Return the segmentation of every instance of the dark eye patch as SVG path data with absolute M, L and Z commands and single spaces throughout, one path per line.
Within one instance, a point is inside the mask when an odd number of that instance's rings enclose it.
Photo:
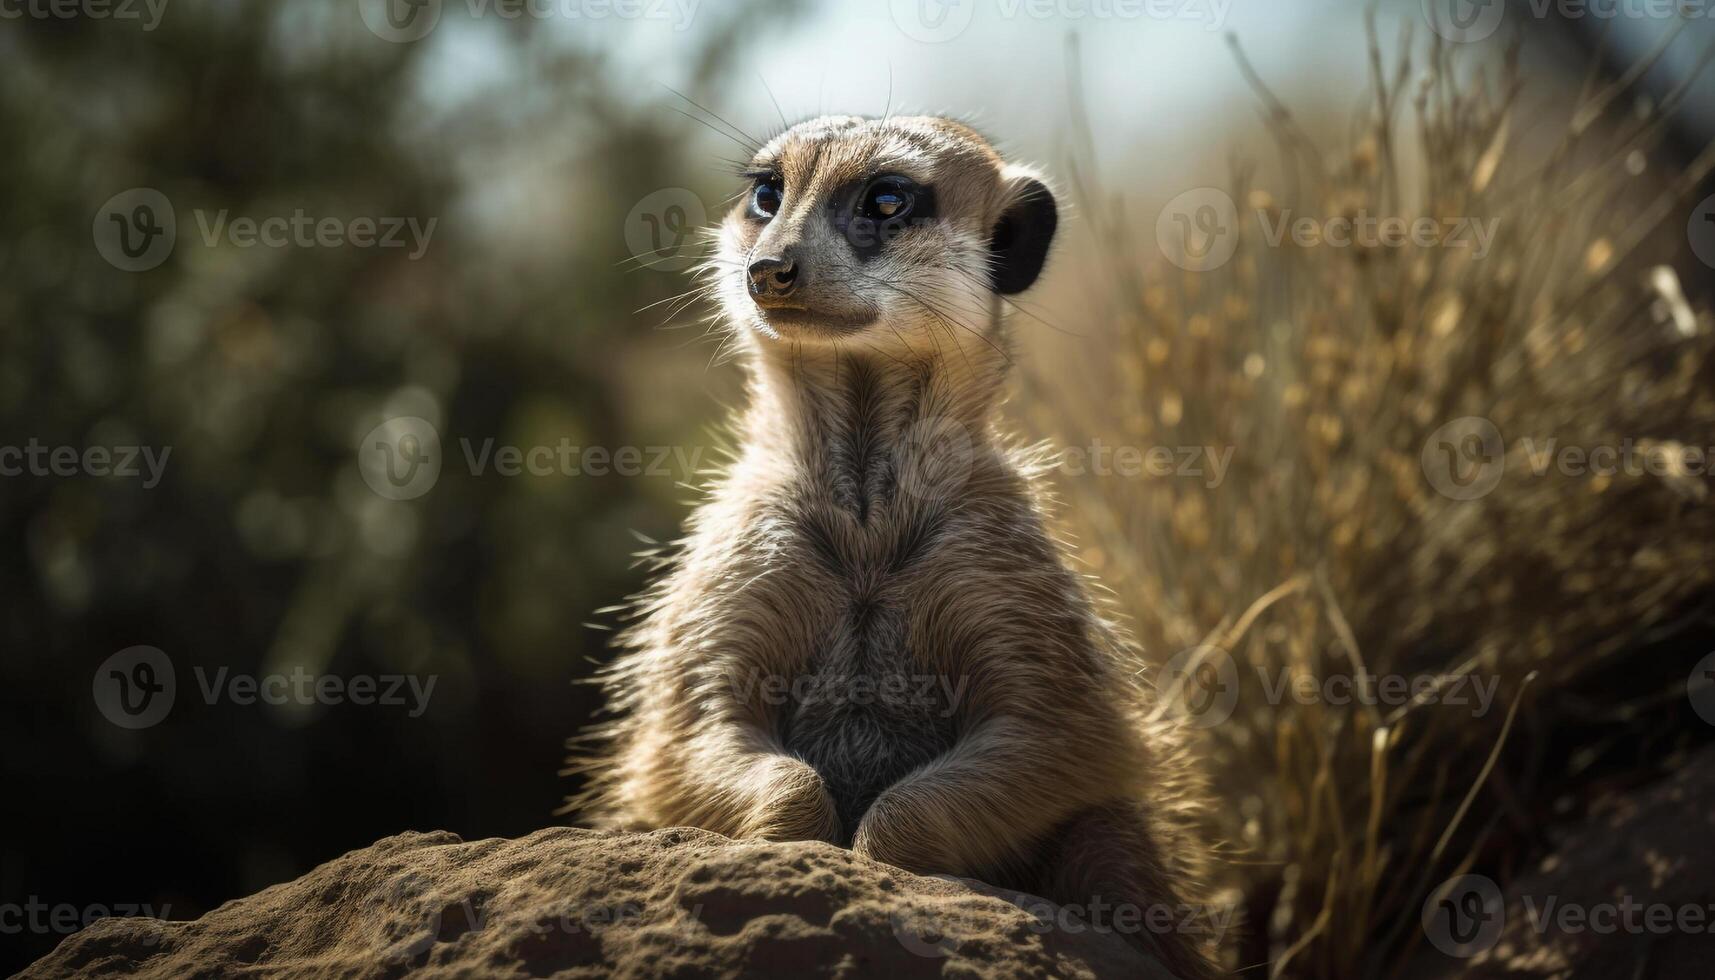
M 885 174 L 868 177 L 842 185 L 828 198 L 834 225 L 846 239 L 859 259 L 867 261 L 879 255 L 886 244 L 910 228 L 935 221 L 938 217 L 934 188 L 899 175 Z

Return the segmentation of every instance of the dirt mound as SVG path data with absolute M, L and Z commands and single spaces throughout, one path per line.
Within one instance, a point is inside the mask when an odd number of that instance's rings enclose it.
M 742 843 L 688 828 L 628 835 L 556 827 L 520 839 L 465 842 L 450 833 L 407 833 L 338 858 L 293 881 L 229 903 L 192 922 L 116 918 L 97 921 L 20 975 L 34 978 L 117 973 L 169 977 L 245 975 L 581 977 L 874 976 L 1143 977 L 1165 975 L 1116 935 L 1068 926 L 1051 905 L 1023 896 L 1007 897 L 978 883 L 916 876 L 822 843 Z

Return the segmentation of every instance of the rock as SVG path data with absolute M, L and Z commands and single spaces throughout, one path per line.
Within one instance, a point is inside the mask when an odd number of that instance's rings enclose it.
M 235 975 L 373 977 L 575 977 L 882 976 L 894 980 L 931 976 L 1132 977 L 1163 975 L 1144 955 L 1113 934 L 1050 925 L 1047 905 L 1035 899 L 1016 904 L 980 883 L 916 876 L 827 844 L 740 842 L 689 828 L 635 834 L 552 828 L 522 838 L 465 842 L 451 833 L 405 833 L 327 862 L 299 879 L 223 905 L 193 922 L 116 918 L 97 921 L 19 975 L 30 978 L 120 973 L 167 978 Z

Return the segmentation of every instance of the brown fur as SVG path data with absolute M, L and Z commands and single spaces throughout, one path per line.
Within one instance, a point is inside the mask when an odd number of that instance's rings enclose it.
M 1189 902 L 1202 857 L 1183 820 L 1191 782 L 1170 736 L 1146 720 L 1147 696 L 1122 667 L 1121 643 L 1047 528 L 1039 456 L 1012 447 L 997 429 L 996 406 L 1006 367 L 1001 298 L 990 287 L 990 235 L 1035 178 L 1005 162 L 966 126 L 934 118 L 867 120 L 839 116 L 795 126 L 758 153 L 756 163 L 784 176 L 785 201 L 772 221 L 729 215 L 706 275 L 751 369 L 751 403 L 741 422 L 742 451 L 694 516 L 671 571 L 643 598 L 624 653 L 603 675 L 618 719 L 596 730 L 575 765 L 591 779 L 577 806 L 598 825 L 637 829 L 689 824 L 738 838 L 827 840 L 911 871 L 974 877 L 1071 905 L 1131 903 L 1143 908 Z M 825 218 L 833 189 L 888 171 L 934 186 L 937 214 L 863 262 Z M 745 268 L 753 256 L 789 243 L 808 258 L 803 304 L 833 325 L 773 322 L 746 294 Z M 1182 978 L 1214 974 L 1198 936 L 1142 933 L 1138 940 Z

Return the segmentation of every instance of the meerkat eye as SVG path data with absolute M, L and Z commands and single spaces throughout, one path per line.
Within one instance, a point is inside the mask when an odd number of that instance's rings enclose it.
M 877 221 L 887 221 L 903 219 L 909 215 L 915 202 L 916 195 L 910 182 L 901 177 L 882 177 L 871 183 L 861 194 L 858 203 L 858 213 L 863 217 Z
M 750 205 L 753 215 L 766 218 L 774 216 L 781 206 L 783 195 L 782 183 L 778 177 L 770 176 L 758 180 L 751 196 Z

